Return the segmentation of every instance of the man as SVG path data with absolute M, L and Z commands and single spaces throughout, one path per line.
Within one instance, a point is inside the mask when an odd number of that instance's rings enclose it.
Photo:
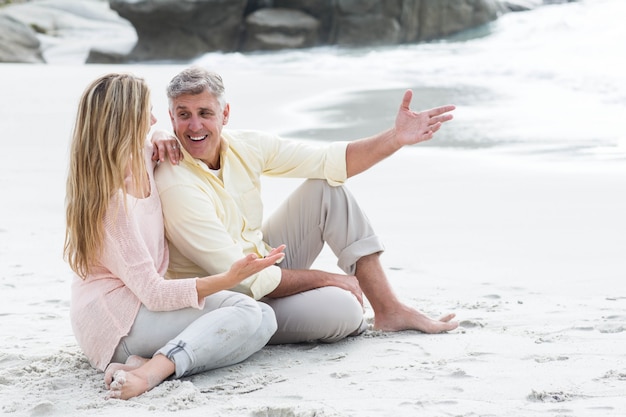
M 367 327 L 363 318 L 363 294 L 374 310 L 374 328 L 385 331 L 417 330 L 427 333 L 445 332 L 457 327 L 452 313 L 436 321 L 400 302 L 392 290 L 379 260 L 379 255 L 384 248 L 354 198 L 342 184 L 346 179 L 366 170 L 403 147 L 430 139 L 443 123 L 452 119 L 453 106 L 445 106 L 417 113 L 409 109 L 412 94 L 410 90 L 405 93 L 394 127 L 377 135 L 351 142 L 337 142 L 321 146 L 286 140 L 261 132 L 223 130 L 228 122 L 230 108 L 224 97 L 224 87 L 220 76 L 197 66 L 181 72 L 172 79 L 167 89 L 172 127 L 184 150 L 184 158 L 180 165 L 161 164 L 156 175 L 170 248 L 170 278 L 215 274 L 226 271 L 234 261 L 249 253 L 265 256 L 272 247 L 286 243 L 285 258 L 279 265 L 270 267 L 232 288 L 271 305 L 277 315 L 278 329 L 270 343 L 291 343 L 311 341 L 332 342 L 361 332 Z M 264 224 L 260 191 L 260 175 L 308 178 Z M 333 250 L 345 275 L 309 269 L 325 243 Z

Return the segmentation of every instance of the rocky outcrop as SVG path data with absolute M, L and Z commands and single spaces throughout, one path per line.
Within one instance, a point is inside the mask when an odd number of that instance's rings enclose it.
M 8 15 L 0 15 L 0 62 L 27 63 L 43 63 L 45 62 L 40 51 L 40 42 L 36 36 L 36 32 L 30 27 Z
M 134 61 L 167 60 L 186 61 L 212 51 L 229 52 L 305 48 L 320 45 L 333 45 L 362 47 L 411 43 L 440 39 L 493 21 L 502 13 L 527 10 L 546 4 L 570 2 L 575 0 L 281 0 L 40 0 L 36 1 L 14 0 L 23 3 L 0 6 L 0 62 L 61 62 L 68 50 L 81 50 L 82 62 L 119 63 Z
M 499 9 L 497 1 L 487 0 L 479 1 L 467 0 L 463 1 L 451 0 L 422 0 L 419 15 L 419 34 L 418 41 L 427 41 L 447 36 L 494 21 L 499 16 Z
M 501 10 L 498 6 L 499 0 L 388 0 L 384 1 L 372 0 L 274 0 L 275 7 L 289 7 L 305 11 L 320 21 L 321 34 L 319 40 L 320 44 L 334 44 L 348 46 L 386 45 L 402 43 L 425 41 L 444 37 L 457 32 L 484 24 L 497 19 Z
M 543 5 L 568 3 L 578 1 L 576 0 L 500 0 L 499 5 L 503 13 L 528 11 L 536 8 Z
M 435 39 L 496 20 L 499 12 L 498 0 L 387 0 L 383 2 L 376 0 L 281 0 L 267 1 L 227 0 L 109 0 L 111 8 L 133 24 L 137 32 L 138 41 L 130 56 L 132 60 L 189 59 L 211 51 L 235 51 L 272 50 L 288 48 L 303 48 L 319 45 L 363 46 L 374 45 L 386 45 Z
M 138 40 L 136 45 L 128 57 L 132 60 L 185 60 L 193 58 L 210 51 L 234 51 L 238 49 L 243 28 L 244 13 L 248 0 L 109 0 L 110 7 L 123 18 L 131 22 L 136 29 Z

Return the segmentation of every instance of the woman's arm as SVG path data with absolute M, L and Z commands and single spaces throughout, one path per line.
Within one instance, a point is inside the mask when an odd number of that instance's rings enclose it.
M 176 137 L 168 132 L 161 130 L 155 130 L 151 136 L 150 141 L 153 145 L 152 161 L 156 161 L 157 164 L 164 161 L 167 156 L 169 156 L 170 161 L 173 165 L 177 165 L 183 158 L 181 147 Z
M 196 288 L 200 299 L 205 297 L 218 291 L 232 288 L 248 277 L 257 273 L 264 269 L 281 261 L 284 256 L 283 251 L 286 245 L 282 245 L 272 250 L 266 257 L 260 258 L 254 254 L 250 254 L 235 262 L 227 272 L 196 279 Z

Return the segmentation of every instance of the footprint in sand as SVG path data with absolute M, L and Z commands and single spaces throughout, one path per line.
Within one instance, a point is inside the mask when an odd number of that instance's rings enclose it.
M 577 397 L 577 395 L 569 393 L 562 391 L 538 391 L 532 390 L 531 394 L 527 395 L 527 399 L 534 402 L 561 402 L 570 401 Z
M 602 379 L 617 380 L 622 381 L 626 381 L 626 371 L 609 370 L 600 378 Z
M 205 393 L 210 393 L 226 395 L 235 395 L 248 393 L 260 390 L 271 384 L 286 381 L 286 378 L 278 375 L 270 374 L 263 374 L 261 375 L 255 375 L 238 379 L 234 381 L 227 381 L 207 387 L 200 388 L 200 392 Z
M 337 416 L 334 413 L 330 414 L 327 413 L 323 410 L 317 409 L 305 410 L 301 410 L 295 407 L 288 407 L 264 407 L 251 412 L 251 417 L 326 417 Z
M 528 360 L 533 360 L 538 363 L 546 363 L 556 361 L 562 361 L 569 360 L 569 357 L 565 356 L 530 356 L 523 359 Z

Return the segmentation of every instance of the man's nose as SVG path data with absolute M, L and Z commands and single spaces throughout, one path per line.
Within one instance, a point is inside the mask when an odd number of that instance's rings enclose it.
M 189 121 L 189 129 L 193 131 L 197 131 L 201 129 L 202 128 L 202 124 L 199 118 L 195 116 L 192 116 Z

